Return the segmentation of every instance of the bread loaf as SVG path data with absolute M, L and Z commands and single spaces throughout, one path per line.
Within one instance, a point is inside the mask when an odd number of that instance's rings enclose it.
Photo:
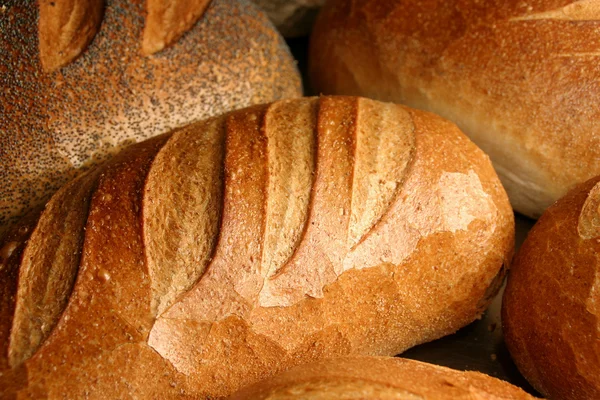
M 198 123 L 127 148 L 110 162 L 62 188 L 46 206 L 39 219 L 22 222 L 0 246 L 3 255 L 0 273 L 0 364 L 4 370 L 0 388 L 35 397 L 170 398 L 184 394 L 194 398 L 225 395 L 289 366 L 328 356 L 348 354 L 394 355 L 414 345 L 452 333 L 481 315 L 501 284 L 513 248 L 514 222 L 508 199 L 487 157 L 452 124 L 432 114 L 360 98 L 324 97 L 283 101 L 246 109 Z
M 574 189 L 547 210 L 530 232 L 515 260 L 503 299 L 502 317 L 507 346 L 521 372 L 537 390 L 552 399 L 600 399 L 600 177 L 596 177 Z
M 309 61 L 311 81 L 318 93 L 360 95 L 382 100 L 398 102 L 434 112 L 453 121 L 490 156 L 516 211 L 538 218 L 544 209 L 566 193 L 569 188 L 600 173 L 600 129 L 598 124 L 600 114 L 600 65 L 597 60 L 600 43 L 600 8 L 597 0 L 544 0 L 532 2 L 517 0 L 445 0 L 423 1 L 331 0 L 323 11 L 313 31 Z
M 497 399 L 508 400 L 533 400 L 534 398 L 518 388 L 508 383 L 477 372 L 463 372 L 422 362 L 400 358 L 356 356 L 322 360 L 299 366 L 240 391 L 229 398 L 231 400 L 256 400 L 267 399 L 272 400 L 295 399 L 315 400 L 322 399 L 357 400 L 361 399 L 382 400 L 489 400 Z
M 264 15 L 247 3 L 234 0 L 213 0 L 197 23 L 183 38 L 150 57 L 142 56 L 143 30 L 149 27 L 155 32 L 165 32 L 158 22 L 144 24 L 144 1 L 107 0 L 104 8 L 102 2 L 79 0 L 41 1 L 39 31 L 37 25 L 38 11 L 34 1 L 7 0 L 0 7 L 0 170 L 0 234 L 22 214 L 47 200 L 49 195 L 75 175 L 75 171 L 97 163 L 127 144 L 157 135 L 179 126 L 233 109 L 301 94 L 300 79 L 293 60 L 284 42 Z M 103 23 L 95 35 L 96 18 Z M 46 65 L 49 72 L 43 71 L 42 62 Z

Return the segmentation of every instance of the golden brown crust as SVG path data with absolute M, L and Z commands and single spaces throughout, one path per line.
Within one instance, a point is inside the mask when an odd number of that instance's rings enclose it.
M 79 268 L 84 227 L 87 219 L 90 197 L 97 179 L 97 170 L 91 172 L 65 185 L 46 205 L 33 231 L 23 252 L 18 281 L 15 310 L 12 325 L 9 353 L 9 364 L 14 368 L 32 355 L 53 329 L 66 306 Z
M 455 1 L 437 0 L 432 2 L 418 1 L 335 0 L 328 3 L 321 13 L 312 35 L 309 72 L 314 89 L 325 94 L 361 95 L 381 100 L 397 102 L 434 112 L 453 121 L 477 144 L 490 155 L 515 208 L 524 214 L 536 217 L 575 184 L 600 173 L 600 158 L 596 155 L 600 144 L 598 123 L 600 112 L 594 105 L 600 103 L 600 65 L 597 60 L 600 43 L 598 2 L 593 0 L 544 0 L 529 4 L 517 0 L 480 2 L 475 0 Z
M 92 193 L 75 287 L 55 327 L 32 357 L 22 365 L 28 377 L 20 376 L 22 395 L 55 397 L 60 393 L 112 397 L 136 396 L 169 398 L 183 393 L 192 397 L 226 395 L 244 385 L 291 366 L 319 358 L 350 353 L 392 355 L 418 344 L 455 331 L 481 315 L 512 251 L 514 231 L 513 215 L 505 194 L 486 156 L 452 124 L 431 114 L 361 98 L 325 97 L 284 101 L 245 109 L 192 125 L 164 137 L 130 147 L 101 170 L 96 190 Z M 0 306 L 7 304 L 7 321 L 14 320 L 9 298 L 0 299 Z M 140 374 L 140 370 L 159 371 L 157 381 Z
M 174 42 L 193 26 L 203 14 L 211 0 L 146 0 L 147 15 L 143 35 L 142 52 L 147 55 L 153 54 L 160 51 Z
M 23 253 L 28 240 L 34 229 L 37 223 L 42 210 L 38 209 L 33 211 L 21 220 L 12 229 L 0 242 L 0 370 L 5 370 L 10 367 L 9 362 L 9 345 L 13 322 L 13 318 L 17 297 L 16 298 L 19 281 L 18 278 L 20 271 Z
M 47 72 L 51 72 L 71 62 L 82 53 L 92 40 L 100 27 L 103 12 L 104 0 L 40 0 L 39 34 L 38 34 L 40 58 L 43 69 Z
M 265 115 L 264 128 L 267 144 L 268 179 L 265 206 L 264 237 L 260 266 L 262 277 L 269 278 L 275 276 L 290 260 L 306 232 L 316 169 L 316 112 L 318 100 L 314 99 L 303 104 L 292 102 L 283 102 L 271 105 Z
M 287 47 L 265 16 L 249 4 L 235 0 L 214 0 L 207 8 L 202 19 L 185 35 L 170 47 L 150 57 L 140 55 L 140 40 L 143 28 L 144 2 L 140 0 L 107 0 L 102 26 L 89 47 L 73 62 L 51 74 L 44 73 L 39 62 L 37 42 L 37 9 L 32 2 L 10 0 L 4 2 L 0 11 L 0 88 L 0 225 L 0 234 L 21 215 L 30 209 L 45 202 L 52 193 L 74 176 L 75 170 L 87 168 L 104 160 L 124 146 L 165 132 L 171 129 L 232 109 L 301 95 L 299 74 Z
M 228 399 L 267 400 L 300 399 L 313 400 L 326 399 L 355 400 L 361 399 L 400 400 L 533 400 L 534 398 L 515 386 L 492 377 L 476 372 L 464 372 L 421 362 L 401 358 L 357 356 L 322 360 L 314 363 L 302 365 L 240 391 L 233 395 Z
M 597 193 L 600 177 L 596 177 L 573 190 L 546 211 L 532 230 L 518 253 L 509 277 L 503 301 L 503 322 L 506 341 L 512 356 L 522 373 L 538 391 L 554 399 L 587 399 L 600 398 L 600 244 L 596 235 L 591 233 L 597 221 L 598 205 Z
M 209 120 L 203 125 L 197 125 L 178 130 L 154 159 L 145 183 L 142 210 L 146 260 L 153 293 L 152 309 L 155 314 L 161 314 L 173 303 L 175 299 L 190 288 L 203 274 L 213 255 L 217 240 L 220 223 L 223 200 L 223 167 L 225 132 L 222 119 Z M 181 165 L 186 165 L 187 174 L 181 174 Z M 173 265 L 179 265 L 178 270 L 173 271 Z M 204 135 L 197 137 L 200 130 Z
M 144 264 L 144 249 L 139 218 L 144 181 L 153 158 L 168 138 L 163 135 L 146 141 L 123 151 L 110 163 L 102 168 L 89 208 L 81 257 L 77 278 L 66 308 L 56 326 L 41 347 L 25 365 L 28 374 L 29 394 L 38 390 L 51 398 L 67 393 L 74 398 L 83 397 L 85 389 L 96 392 L 96 396 L 118 398 L 123 391 L 121 382 L 114 390 L 103 380 L 106 376 L 98 375 L 99 387 L 105 390 L 101 394 L 86 375 L 93 375 L 112 364 L 114 369 L 116 360 L 129 350 L 129 346 L 146 340 L 153 321 L 150 305 L 150 283 L 147 273 L 138 268 Z M 139 357 L 144 358 L 143 351 L 138 351 Z

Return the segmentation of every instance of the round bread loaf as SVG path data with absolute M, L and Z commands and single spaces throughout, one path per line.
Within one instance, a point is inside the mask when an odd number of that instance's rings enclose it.
M 343 354 L 395 355 L 410 347 L 452 333 L 482 315 L 500 286 L 514 246 L 514 220 L 508 199 L 488 159 L 455 125 L 433 114 L 361 98 L 323 97 L 281 101 L 232 112 L 129 147 L 102 167 L 64 186 L 48 203 L 38 219 L 22 222 L 0 245 L 0 395 L 16 391 L 25 397 L 173 398 L 185 394 L 193 398 L 224 395 L 295 364 Z
M 37 23 L 38 9 L 33 1 L 7 0 L 0 7 L 0 166 L 0 233 L 19 216 L 47 200 L 49 195 L 75 175 L 75 171 L 104 159 L 125 145 L 166 132 L 173 128 L 233 109 L 301 94 L 300 78 L 288 49 L 267 18 L 252 5 L 236 0 L 213 0 L 197 24 L 178 41 L 153 56 L 142 56 L 145 11 L 143 0 L 107 0 L 105 8 L 78 9 L 86 0 L 42 1 L 39 31 Z M 56 21 L 57 16 L 70 15 L 67 22 Z M 103 22 L 95 36 L 95 18 Z M 168 43 L 160 38 L 150 42 Z M 154 35 L 160 37 L 161 29 L 157 28 Z M 73 34 L 69 41 L 65 32 Z M 40 45 L 42 53 L 38 50 L 38 32 Z
M 537 390 L 551 399 L 600 399 L 600 177 L 596 177 L 574 189 L 547 210 L 530 232 L 515 259 L 503 298 L 502 318 L 506 343 L 515 362 L 522 373 Z
M 478 372 L 463 372 L 431 364 L 400 358 L 356 356 L 323 360 L 299 366 L 242 390 L 231 396 L 228 400 L 279 400 L 290 399 L 323 400 L 327 399 L 354 400 L 368 399 L 375 400 L 533 400 L 534 398 L 522 390 L 508 383 Z
M 332 0 L 322 12 L 313 32 L 309 62 L 312 85 L 320 93 L 362 95 L 377 99 L 402 103 L 434 112 L 453 121 L 481 148 L 489 154 L 515 209 L 528 216 L 539 217 L 543 210 L 574 186 L 600 173 L 600 107 L 600 64 L 598 60 L 600 44 L 600 3 L 596 0 L 543 0 L 532 2 L 517 0 L 443 0 L 421 1 L 395 0 Z
M 281 33 L 286 37 L 297 37 L 309 34 L 319 10 L 325 2 L 325 0 L 252 0 L 264 10 Z

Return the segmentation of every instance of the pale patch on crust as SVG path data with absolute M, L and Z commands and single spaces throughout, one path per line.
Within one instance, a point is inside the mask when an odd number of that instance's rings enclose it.
M 370 258 L 375 263 L 390 263 L 398 265 L 408 258 L 415 249 L 421 239 L 439 232 L 455 232 L 459 230 L 467 230 L 470 223 L 476 219 L 486 221 L 492 231 L 495 227 L 490 197 L 483 191 L 479 177 L 475 172 L 469 170 L 469 174 L 457 173 L 443 173 L 431 191 L 425 191 L 417 178 L 409 180 L 399 195 L 401 199 L 391 208 L 390 215 L 394 222 L 383 222 L 382 226 L 357 249 L 349 253 L 343 263 L 343 271 L 371 267 L 363 261 Z M 381 245 L 381 241 L 387 241 L 386 245 Z M 393 244 L 388 238 L 394 238 Z
M 211 323 L 182 319 L 172 319 L 158 318 L 150 333 L 148 340 L 148 345 L 173 364 L 176 370 L 188 376 L 196 371 L 203 360 L 203 344 L 210 333 Z M 181 346 L 182 341 L 191 345 L 185 346 Z M 188 339 L 192 337 L 195 339 L 193 342 Z M 192 344 L 198 344 L 196 347 Z
M 340 258 L 328 258 L 317 229 L 306 236 L 313 242 L 310 250 L 299 249 L 297 256 L 280 273 L 267 280 L 259 298 L 262 307 L 290 306 L 309 296 L 315 298 L 323 298 L 323 288 L 337 279 L 344 271 L 366 268 L 384 263 L 399 265 L 407 259 L 416 248 L 420 239 L 438 232 L 454 232 L 468 229 L 469 224 L 477 219 L 485 221 L 489 230 L 494 231 L 494 207 L 490 198 L 484 191 L 478 175 L 472 170 L 467 173 L 443 173 L 431 185 L 429 190 L 423 190 L 423 182 L 414 176 L 404 177 L 409 167 L 411 144 L 411 125 L 401 124 L 405 131 L 395 130 L 399 125 L 387 127 L 387 131 L 393 132 L 387 143 L 381 138 L 379 146 L 399 162 L 393 162 L 389 157 L 382 163 L 375 158 L 359 163 L 360 155 L 355 157 L 351 210 L 359 210 L 352 213 L 350 219 L 349 237 L 359 244 L 350 249 Z M 391 175 L 399 187 L 399 191 L 382 189 L 380 183 L 386 176 L 382 171 Z M 302 265 L 309 259 L 320 259 L 320 268 L 305 269 Z M 378 122 L 391 117 L 395 111 L 390 108 L 377 115 Z M 485 232 L 479 232 L 479 236 L 485 241 Z M 401 121 L 402 114 L 398 113 L 394 118 Z M 381 135 L 376 129 L 368 134 Z M 357 131 L 357 143 L 361 140 Z M 360 187 L 356 190 L 357 180 Z M 389 178 L 387 182 L 395 182 Z M 390 138 L 395 133 L 396 138 Z
M 580 214 L 577 228 L 579 236 L 583 239 L 586 240 L 592 239 L 600 237 L 600 183 L 597 183 L 590 191 L 586 200 L 583 206 Z
M 484 192 L 478 175 L 471 170 L 467 174 L 459 173 L 443 173 L 431 191 L 424 191 L 418 178 L 409 179 L 398 195 L 399 200 L 393 204 L 387 215 L 360 244 L 353 250 L 349 251 L 340 263 L 325 257 L 323 253 L 313 249 L 312 256 L 321 260 L 321 271 L 312 271 L 312 279 L 321 282 L 317 290 L 313 289 L 308 293 L 306 285 L 307 278 L 306 273 L 299 268 L 286 268 L 282 273 L 268 281 L 268 287 L 273 295 L 260 299 L 262 307 L 277 306 L 290 306 L 300 301 L 308 294 L 312 297 L 319 298 L 323 296 L 323 288 L 337 279 L 343 272 L 353 269 L 362 269 L 385 263 L 398 265 L 405 261 L 416 248 L 420 240 L 430 235 L 440 232 L 454 232 L 468 229 L 470 223 L 476 220 L 486 221 L 487 230 L 478 234 L 484 239 L 490 236 L 485 233 L 494 230 L 495 209 L 488 194 Z
M 511 21 L 543 20 L 557 20 L 580 21 L 594 21 L 600 19 L 600 1 L 596 0 L 579 0 L 558 9 L 512 18 Z
M 442 209 L 441 215 L 444 219 L 445 230 L 453 232 L 460 230 L 466 230 L 471 222 L 476 219 L 485 219 L 485 216 L 490 214 L 491 210 L 489 202 L 484 200 L 489 197 L 484 191 L 478 176 L 471 170 L 468 174 L 444 172 L 440 179 L 438 190 L 438 195 L 441 201 Z

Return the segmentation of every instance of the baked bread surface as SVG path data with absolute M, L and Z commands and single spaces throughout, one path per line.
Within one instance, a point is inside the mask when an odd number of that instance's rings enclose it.
M 547 210 L 530 232 L 519 252 L 510 273 L 503 300 L 502 317 L 506 342 L 513 358 L 522 373 L 537 390 L 552 399 L 600 399 L 600 177 L 596 177 L 574 189 Z
M 537 219 L 546 208 L 576 185 L 600 173 L 600 125 L 600 64 L 597 60 L 600 43 L 600 3 L 595 0 L 546 0 L 525 2 L 518 0 L 436 0 L 422 1 L 332 0 L 322 11 L 312 34 L 309 64 L 311 82 L 317 93 L 359 95 L 386 101 L 393 101 L 433 112 L 454 122 L 480 147 L 490 156 L 516 210 Z
M 400 358 L 356 356 L 322 360 L 309 364 L 302 365 L 244 389 L 229 397 L 230 400 L 261 400 L 306 399 L 317 400 L 324 399 L 357 400 L 361 399 L 388 400 L 531 400 L 535 398 L 511 384 L 477 372 L 463 372 L 431 364 Z
M 48 202 L 39 219 L 24 220 L 1 244 L 0 293 L 0 392 L 43 397 L 195 397 L 227 395 L 241 387 L 297 364 L 325 357 L 349 354 L 395 355 L 410 347 L 452 333 L 481 315 L 501 284 L 512 253 L 514 237 L 514 217 L 507 197 L 487 157 L 451 123 L 435 115 L 393 104 L 348 97 L 323 97 L 283 101 L 245 109 L 203 121 L 127 148 L 108 163 L 66 185 Z
M 0 12 L 0 147 L 0 234 L 19 217 L 48 200 L 49 196 L 81 170 L 99 163 L 125 146 L 207 117 L 237 108 L 301 95 L 300 77 L 285 43 L 265 16 L 249 3 L 232 0 L 213 0 L 196 25 L 179 40 L 153 56 L 142 55 L 142 39 L 145 22 L 144 0 L 108 0 L 104 8 L 100 29 L 86 49 L 85 43 L 72 43 L 63 36 L 70 32 L 77 40 L 94 27 L 62 25 L 49 10 L 70 10 L 69 5 L 79 6 L 82 1 L 41 2 L 41 10 L 50 13 L 38 29 L 38 10 L 34 1 L 7 0 L 3 3 Z M 77 53 L 73 61 L 52 72 L 45 72 L 41 66 L 38 33 L 42 50 L 65 48 L 63 57 L 75 48 Z M 89 22 L 96 14 L 85 13 L 82 22 Z M 76 7 L 70 18 L 74 20 L 83 12 Z

